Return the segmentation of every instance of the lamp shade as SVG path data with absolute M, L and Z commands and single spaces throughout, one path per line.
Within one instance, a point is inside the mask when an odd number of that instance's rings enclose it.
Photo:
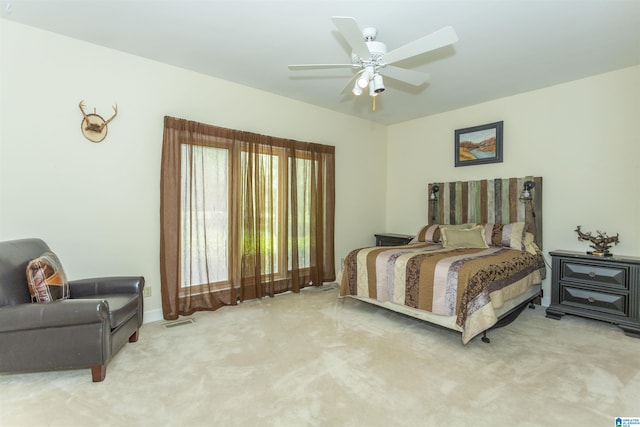
M 376 74 L 373 79 L 373 82 L 374 92 L 379 94 L 380 93 L 384 91 L 385 89 L 382 76 L 380 74 Z

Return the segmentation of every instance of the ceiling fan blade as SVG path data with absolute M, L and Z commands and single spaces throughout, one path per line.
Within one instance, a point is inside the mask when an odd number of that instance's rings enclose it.
M 355 66 L 352 64 L 294 64 L 292 65 L 288 65 L 288 68 L 292 70 L 318 69 L 322 69 L 345 68 L 351 68 Z
M 354 18 L 351 17 L 335 16 L 331 18 L 337 28 L 346 40 L 356 55 L 363 59 L 369 59 L 370 53 L 360 29 Z
M 449 26 L 407 44 L 391 51 L 382 58 L 383 63 L 389 64 L 434 50 L 454 43 L 458 41 L 458 37 L 453 28 Z
M 412 70 L 407 69 L 394 66 L 387 66 L 380 70 L 380 73 L 385 76 L 390 78 L 408 83 L 415 86 L 419 86 L 427 82 L 430 78 L 429 74 Z

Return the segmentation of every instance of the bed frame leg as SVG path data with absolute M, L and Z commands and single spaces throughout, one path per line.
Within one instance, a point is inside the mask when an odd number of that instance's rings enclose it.
M 528 307 L 528 308 L 533 309 L 535 309 L 536 308 L 533 302 L 534 301 L 530 301 Z
M 483 335 L 481 339 L 484 343 L 490 343 L 490 339 L 487 336 L 487 332 L 485 331 L 487 330 L 483 331 Z

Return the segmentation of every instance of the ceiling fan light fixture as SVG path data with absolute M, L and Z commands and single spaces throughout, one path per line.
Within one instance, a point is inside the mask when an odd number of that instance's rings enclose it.
M 373 78 L 373 82 L 372 86 L 375 93 L 378 94 L 384 91 L 385 89 L 382 76 L 380 74 L 376 74 Z
M 379 93 L 375 92 L 374 86 L 372 83 L 369 88 L 369 95 L 372 97 L 376 97 L 378 94 Z
M 357 82 L 356 81 L 356 85 L 355 83 L 354 86 L 352 90 L 352 93 L 357 96 L 360 96 L 363 92 L 362 88 L 359 86 Z
M 363 89 L 367 87 L 370 81 L 373 77 L 374 72 L 372 67 L 366 67 L 364 71 L 361 74 L 357 81 L 358 86 Z
M 363 89 L 367 87 L 369 82 L 369 79 L 368 74 L 365 70 L 357 80 L 357 82 L 356 82 L 359 87 Z

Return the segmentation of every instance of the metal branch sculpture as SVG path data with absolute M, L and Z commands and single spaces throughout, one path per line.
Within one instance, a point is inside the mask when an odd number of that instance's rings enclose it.
M 587 252 L 596 255 L 602 255 L 606 256 L 609 255 L 609 248 L 613 245 L 617 245 L 619 242 L 619 232 L 614 236 L 608 236 L 606 232 L 604 233 L 598 230 L 597 231 L 597 236 L 593 236 L 591 232 L 585 233 L 581 232 L 581 227 L 579 224 L 575 230 L 578 234 L 578 241 L 588 241 L 592 243 L 590 247 L 596 250 L 593 252 Z

